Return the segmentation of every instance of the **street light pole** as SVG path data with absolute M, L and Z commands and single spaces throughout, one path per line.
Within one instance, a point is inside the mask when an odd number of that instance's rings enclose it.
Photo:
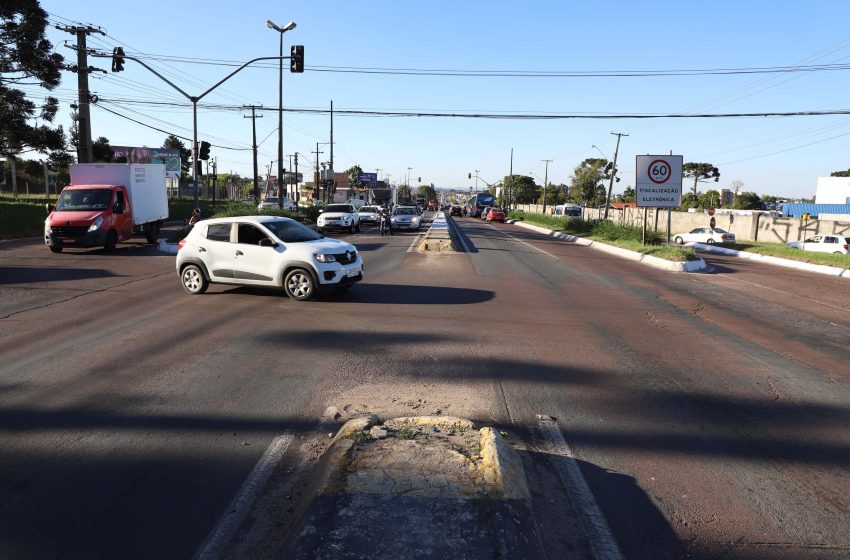
M 545 215 L 546 211 L 547 202 L 546 199 L 547 192 L 548 172 L 548 164 L 554 160 L 545 159 L 540 161 L 545 162 L 545 169 L 543 189 L 543 212 Z
M 267 20 L 266 25 L 271 29 L 278 31 L 280 36 L 279 49 L 279 104 L 278 111 L 279 115 L 278 124 L 278 192 L 279 208 L 283 209 L 283 190 L 282 186 L 283 180 L 283 150 L 282 127 L 282 87 L 283 65 L 283 34 L 297 26 L 294 22 L 290 22 L 282 28 L 274 24 L 271 20 Z

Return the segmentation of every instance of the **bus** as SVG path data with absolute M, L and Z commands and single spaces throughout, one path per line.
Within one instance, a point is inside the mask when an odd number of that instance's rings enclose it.
M 582 206 L 575 204 L 564 204 L 555 206 L 553 213 L 554 216 L 563 217 L 582 217 Z
M 470 210 L 470 217 L 479 217 L 485 207 L 494 207 L 496 203 L 496 199 L 495 196 L 489 193 L 480 193 L 475 196 L 474 201 Z

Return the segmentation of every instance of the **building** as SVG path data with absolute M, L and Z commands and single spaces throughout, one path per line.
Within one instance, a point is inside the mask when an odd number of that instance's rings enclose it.
M 817 183 L 817 188 L 815 198 L 816 204 L 850 204 L 850 177 L 819 177 Z
M 731 206 L 734 201 L 734 194 L 731 189 L 721 188 L 719 190 L 720 206 Z

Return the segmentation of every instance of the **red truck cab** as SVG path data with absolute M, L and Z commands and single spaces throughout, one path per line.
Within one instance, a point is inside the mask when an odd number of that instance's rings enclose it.
M 108 251 L 114 250 L 116 243 L 133 235 L 133 222 L 125 187 L 120 185 L 73 185 L 65 188 L 60 195 L 55 206 L 45 222 L 45 242 L 53 252 L 61 252 L 64 247 L 91 247 L 102 246 Z

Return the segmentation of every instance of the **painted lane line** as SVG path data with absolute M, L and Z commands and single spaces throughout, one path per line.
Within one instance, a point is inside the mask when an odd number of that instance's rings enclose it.
M 776 292 L 780 294 L 806 300 L 824 306 L 843 311 L 850 312 L 850 309 L 848 309 L 803 296 L 797 295 L 753 282 L 740 279 L 741 278 L 735 278 L 726 274 L 722 274 L 717 277 L 720 278 L 728 279 L 754 286 L 767 290 Z
M 558 261 L 559 257 L 558 257 L 544 250 L 534 246 L 511 235 L 489 224 L 485 223 L 485 225 L 497 231 L 505 236 L 510 238 L 531 248 L 548 256 Z
M 280 435 L 275 437 L 221 517 L 218 522 L 205 541 L 192 558 L 196 560 L 215 560 L 221 558 L 225 548 L 245 519 L 275 467 L 294 439 L 292 435 Z
M 552 448 L 551 460 L 561 482 L 574 502 L 580 523 L 590 544 L 594 560 L 623 560 L 621 552 L 599 507 L 582 474 L 576 459 L 564 438 L 555 419 L 544 415 L 537 415 L 540 430 Z
M 413 240 L 408 248 L 406 252 L 410 253 L 411 252 L 416 252 L 416 248 L 420 239 L 422 236 L 422 234 L 417 234 L 417 235 Z

